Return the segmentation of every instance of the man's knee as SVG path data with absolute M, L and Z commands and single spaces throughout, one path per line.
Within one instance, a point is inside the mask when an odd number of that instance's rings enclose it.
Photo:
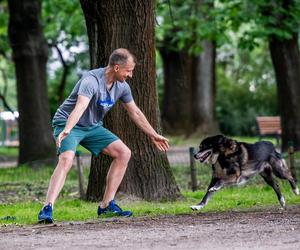
M 114 159 L 124 161 L 124 162 L 128 162 L 130 159 L 131 155 L 131 151 L 121 140 L 117 140 L 109 145 L 109 146 L 102 151 L 103 153 L 108 155 L 112 157 Z
M 116 156 L 117 159 L 120 160 L 128 162 L 130 160 L 131 156 L 131 151 L 125 144 L 118 152 Z
M 67 151 L 62 153 L 59 155 L 59 158 L 58 167 L 66 171 L 70 171 L 69 170 L 72 166 L 75 154 L 73 154 L 75 153 L 71 151 Z

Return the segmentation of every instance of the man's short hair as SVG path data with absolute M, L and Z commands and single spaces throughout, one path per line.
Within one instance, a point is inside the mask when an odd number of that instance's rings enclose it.
M 125 65 L 130 57 L 133 59 L 134 63 L 136 63 L 136 59 L 134 55 L 128 50 L 124 48 L 120 48 L 113 51 L 109 58 L 109 66 L 120 65 Z

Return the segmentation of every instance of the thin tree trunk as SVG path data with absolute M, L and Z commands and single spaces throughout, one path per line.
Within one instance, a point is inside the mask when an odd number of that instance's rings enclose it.
M 81 4 L 85 15 L 89 39 L 90 51 L 92 67 L 105 66 L 107 65 L 109 55 L 115 49 L 121 47 L 127 48 L 136 55 L 138 63 L 135 70 L 133 79 L 129 82 L 136 103 L 145 114 L 149 121 L 155 129 L 159 130 L 159 124 L 157 110 L 157 102 L 155 76 L 155 56 L 154 33 L 154 8 L 155 4 L 154 0 L 150 1 L 136 0 L 131 1 L 119 0 L 101 1 L 81 0 Z M 123 108 L 118 104 L 105 119 L 105 126 L 117 134 L 129 147 L 132 151 L 132 158 L 130 162 L 124 179 L 120 187 L 120 191 L 150 200 L 174 199 L 180 196 L 179 191 L 172 173 L 165 153 L 160 153 L 151 143 L 148 137 L 139 130 L 129 119 Z M 89 179 L 87 194 L 87 199 L 92 200 L 98 200 L 102 198 L 105 186 L 105 179 L 109 165 L 110 160 L 106 157 L 101 156 L 99 157 L 93 157 Z
M 167 46 L 160 48 L 160 53 L 163 61 L 164 81 L 164 89 L 162 113 L 162 122 L 164 131 L 169 134 L 189 134 L 192 128 L 191 113 L 191 87 L 192 67 L 194 67 L 194 57 L 184 52 L 171 51 Z
M 69 73 L 69 66 L 64 59 L 62 53 L 57 44 L 55 44 L 52 46 L 56 49 L 63 67 L 63 71 L 59 86 L 58 85 L 57 93 L 58 99 L 58 103 L 59 105 L 62 104 L 65 98 L 65 96 L 64 95 L 67 82 L 67 77 Z
M 216 84 L 215 81 L 215 61 L 216 53 L 214 43 L 206 40 L 202 43 L 203 51 L 199 56 L 193 56 L 183 52 L 169 51 L 167 47 L 161 48 L 160 51 L 162 56 L 164 67 L 164 93 L 162 119 L 164 127 L 168 133 L 174 134 L 178 133 L 185 134 L 212 134 L 218 132 L 218 125 L 216 120 L 215 109 Z
M 192 111 L 193 130 L 195 133 L 204 134 L 213 134 L 218 131 L 218 127 L 216 119 L 215 110 L 216 83 L 215 80 L 215 59 L 216 55 L 215 44 L 211 41 L 206 40 L 202 42 L 203 52 L 198 56 L 195 64 L 196 70 L 194 74 L 194 79 L 192 82 L 192 106 L 191 113 Z
M 49 106 L 48 102 L 46 78 L 46 64 L 48 55 L 47 44 L 44 39 L 43 34 L 40 17 L 41 13 L 41 2 L 37 0 L 21 0 L 17 1 L 9 0 L 9 10 L 10 14 L 9 25 L 9 36 L 10 42 L 13 52 L 13 59 L 15 64 L 17 84 L 17 93 L 19 117 L 19 139 L 20 143 L 19 152 L 19 164 L 40 160 L 43 160 L 55 157 L 55 146 L 51 131 Z
M 286 40 L 273 37 L 269 39 L 269 47 L 274 68 L 277 82 L 278 97 L 279 109 L 281 117 L 282 135 L 282 148 L 285 152 L 287 150 L 289 141 L 293 141 L 296 150 L 300 150 L 300 114 L 299 110 L 300 104 L 300 60 L 298 42 L 298 34 L 294 34 L 293 38 Z

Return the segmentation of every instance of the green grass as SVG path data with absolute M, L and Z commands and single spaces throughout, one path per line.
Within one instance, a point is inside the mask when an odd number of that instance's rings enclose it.
M 16 198 L 0 203 L 0 225 L 11 224 L 35 224 L 37 220 L 37 215 L 42 206 L 42 201 L 44 198 L 49 179 L 54 169 L 49 167 L 32 170 L 28 167 L 24 166 L 23 167 L 12 169 L 4 169 L 0 170 L 0 200 L 2 195 L 8 195 Z M 197 168 L 199 187 L 199 191 L 195 192 L 188 191 L 190 177 L 188 167 L 184 166 L 179 166 L 172 169 L 178 183 L 182 190 L 183 199 L 175 202 L 150 202 L 135 200 L 121 199 L 120 203 L 123 208 L 132 210 L 135 217 L 144 216 L 153 216 L 183 214 L 195 213 L 189 207 L 198 203 L 205 193 L 206 188 L 210 179 L 210 168 L 198 165 Z M 240 187 L 227 188 L 217 192 L 211 201 L 200 213 L 225 211 L 262 209 L 272 207 L 279 208 L 279 204 L 273 190 L 262 182 L 260 178 L 256 178 L 247 185 Z M 78 199 L 77 186 L 77 176 L 75 171 L 71 170 L 62 193 L 55 206 L 55 218 L 57 222 L 68 221 L 78 221 L 97 220 L 96 212 L 98 204 L 93 202 L 87 202 Z M 300 197 L 293 195 L 290 187 L 287 182 L 280 181 L 280 185 L 288 205 L 296 204 L 300 204 Z M 85 171 L 86 178 L 89 173 Z
M 18 155 L 18 151 L 19 151 L 18 147 L 8 147 L 0 146 L 0 156 L 8 156 L 17 157 Z
M 54 167 L 47 167 L 35 169 L 25 166 L 7 169 L 0 169 L 0 227 L 7 224 L 35 224 L 37 220 L 37 214 L 41 208 Z M 195 213 L 189 207 L 198 203 L 204 195 L 211 176 L 211 168 L 202 164 L 196 163 L 197 179 L 199 191 L 191 193 L 190 170 L 189 166 L 172 166 L 172 170 L 176 180 L 183 194 L 183 199 L 175 202 L 149 202 L 137 200 L 119 199 L 118 200 L 123 208 L 132 210 L 135 217 L 144 216 L 151 216 L 184 214 Z M 226 188 L 215 194 L 213 198 L 209 203 L 200 213 L 226 211 L 237 211 L 264 209 L 272 207 L 276 209 L 280 207 L 275 194 L 273 190 L 263 182 L 259 176 L 249 182 L 246 186 Z M 97 220 L 96 212 L 98 204 L 94 202 L 86 202 L 78 199 L 78 182 L 76 170 L 72 169 L 69 174 L 65 185 L 55 206 L 55 211 L 54 216 L 57 222 L 68 221 L 78 221 Z M 279 181 L 282 192 L 285 197 L 287 205 L 300 204 L 300 197 L 293 194 L 289 185 L 286 181 Z M 250 142 L 256 141 L 256 139 L 250 138 L 238 138 L 238 140 Z M 84 172 L 86 184 L 87 185 L 89 170 L 87 167 Z M 294 157 L 299 160 L 300 156 L 298 152 Z M 194 141 L 189 141 L 186 145 L 190 145 Z M 178 145 L 182 145 L 179 139 Z
M 217 193 L 211 201 L 200 213 L 226 211 L 249 210 L 266 208 L 267 207 L 279 207 L 275 194 L 272 189 L 264 185 L 258 186 L 254 185 L 237 188 L 227 188 Z M 145 216 L 173 215 L 195 213 L 188 207 L 197 203 L 204 196 L 204 190 L 197 192 L 184 192 L 184 199 L 176 202 L 158 202 L 132 201 L 128 202 L 124 201 L 120 203 L 124 208 L 132 210 L 135 217 Z M 68 221 L 78 221 L 97 220 L 96 211 L 98 204 L 96 203 L 87 202 L 76 199 L 59 199 L 55 206 L 55 218 L 57 222 Z M 14 204 L 4 204 L 0 205 L 0 224 L 35 224 L 37 220 L 37 214 L 41 207 L 41 202 L 19 202 Z M 292 194 L 290 188 L 285 184 L 281 186 L 288 205 L 299 204 L 300 197 Z M 10 216 L 8 220 L 2 218 Z
M 19 148 L 17 147 L 12 147 L 0 146 L 0 156 L 19 157 L 18 156 Z M 82 153 L 86 154 L 90 154 L 90 152 L 86 149 L 80 145 L 78 147 L 78 151 L 80 151 Z

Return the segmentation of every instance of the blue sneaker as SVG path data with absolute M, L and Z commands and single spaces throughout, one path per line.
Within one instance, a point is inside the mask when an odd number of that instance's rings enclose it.
M 97 212 L 98 216 L 104 215 L 119 216 L 128 217 L 132 216 L 133 213 L 130 211 L 124 211 L 118 206 L 114 200 L 113 200 L 111 201 L 110 201 L 108 206 L 105 208 L 98 207 L 98 211 Z
M 48 205 L 44 206 L 42 210 L 39 212 L 38 217 L 38 223 L 44 223 L 49 224 L 54 223 L 54 221 L 52 217 L 52 205 L 50 202 Z

